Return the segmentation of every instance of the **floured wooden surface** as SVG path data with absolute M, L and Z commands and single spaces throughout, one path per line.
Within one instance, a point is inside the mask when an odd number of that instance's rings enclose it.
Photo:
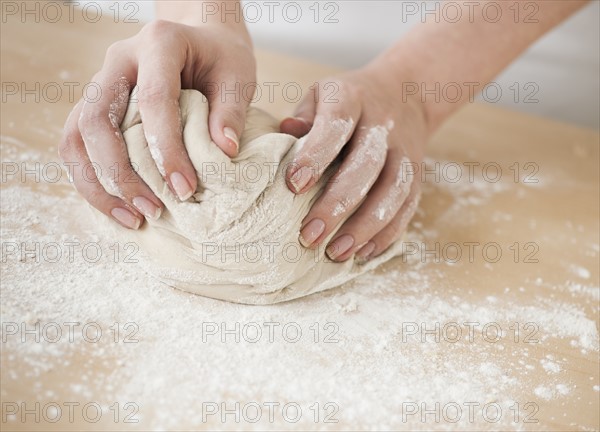
M 439 161 L 440 181 L 429 175 L 420 211 L 408 234 L 409 254 L 341 288 L 284 304 L 264 307 L 234 305 L 178 292 L 149 278 L 135 264 L 135 247 L 99 237 L 89 209 L 55 168 L 57 140 L 71 104 L 67 94 L 54 103 L 7 95 L 1 112 L 2 318 L 2 430 L 292 429 L 527 430 L 595 430 L 599 428 L 598 323 L 599 190 L 597 133 L 479 105 L 468 106 L 442 129 L 430 144 L 428 166 L 433 170 Z M 11 21 L 2 25 L 2 80 L 29 85 L 71 82 L 85 83 L 101 63 L 104 50 L 114 40 L 137 31 L 135 25 L 64 23 L 22 23 Z M 259 53 L 259 82 L 298 82 L 304 87 L 331 70 L 272 54 Z M 274 104 L 263 98 L 258 105 L 281 117 L 292 109 L 280 98 Z M 488 163 L 500 164 L 503 176 L 495 183 L 493 166 L 484 177 L 480 168 Z M 40 182 L 31 173 L 22 180 L 23 168 L 33 168 L 40 162 Z M 21 407 L 35 412 L 38 401 L 39 423 L 33 413 L 21 418 Z M 463 168 L 462 180 L 453 182 L 456 164 Z M 22 257 L 23 248 L 37 252 Z M 262 418 L 253 424 L 259 406 Z M 222 422 L 223 407 L 231 411 Z M 468 165 L 475 171 L 469 180 Z M 17 416 L 6 415 L 17 407 Z

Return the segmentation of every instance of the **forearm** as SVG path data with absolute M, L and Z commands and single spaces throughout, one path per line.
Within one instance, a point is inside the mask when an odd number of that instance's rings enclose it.
M 251 40 L 245 24 L 240 1 L 236 0 L 218 1 L 220 2 L 196 0 L 194 1 L 189 0 L 177 1 L 160 0 L 156 2 L 156 18 L 193 26 L 208 25 L 223 25 L 242 35 L 249 43 Z
M 481 89 L 539 37 L 562 21 L 585 4 L 586 0 L 556 1 L 542 0 L 534 2 L 540 8 L 530 20 L 525 20 L 523 5 L 512 1 L 502 2 L 495 2 L 501 9 L 501 18 L 495 24 L 491 18 L 484 19 L 482 12 L 483 4 L 471 14 L 467 13 L 468 7 L 464 4 L 462 17 L 459 22 L 454 23 L 442 20 L 438 23 L 431 19 L 415 28 L 393 47 L 374 60 L 370 66 L 386 70 L 390 80 L 410 80 L 421 89 L 443 88 L 445 84 L 456 83 L 463 88 L 461 94 L 456 100 L 442 97 L 437 98 L 421 94 L 430 131 L 434 130 L 451 114 L 473 96 L 473 92 Z M 520 9 L 521 15 L 516 19 L 516 7 Z M 404 91 L 407 87 L 403 85 L 399 91 Z

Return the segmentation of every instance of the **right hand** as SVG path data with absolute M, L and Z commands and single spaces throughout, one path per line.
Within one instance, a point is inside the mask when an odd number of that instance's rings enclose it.
M 59 148 L 60 156 L 68 167 L 74 184 L 79 193 L 96 208 L 128 228 L 137 229 L 145 218 L 158 219 L 164 205 L 137 174 L 131 164 L 119 126 L 125 114 L 131 89 L 138 85 L 137 97 L 146 139 L 152 150 L 152 155 L 167 184 L 182 201 L 188 199 L 197 188 L 197 177 L 183 144 L 179 102 L 180 89 L 198 89 L 207 96 L 210 110 L 208 123 L 211 138 L 230 158 L 237 155 L 239 138 L 244 128 L 246 112 L 251 96 L 242 91 L 248 83 L 256 83 L 256 65 L 249 37 L 224 26 L 210 24 L 196 27 L 165 21 L 155 21 L 148 24 L 135 36 L 115 43 L 108 48 L 102 69 L 92 78 L 102 91 L 98 101 L 91 103 L 81 99 L 67 118 Z M 94 162 L 103 176 L 112 176 L 107 182 L 113 190 L 105 191 L 89 164 Z M 235 94 L 231 94 L 231 89 L 239 89 Z

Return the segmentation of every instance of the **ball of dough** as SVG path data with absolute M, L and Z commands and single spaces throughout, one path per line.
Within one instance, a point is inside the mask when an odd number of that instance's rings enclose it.
M 297 195 L 290 191 L 285 182 L 285 170 L 303 141 L 279 132 L 278 122 L 268 114 L 256 108 L 249 108 L 246 126 L 240 141 L 239 155 L 231 160 L 211 140 L 207 124 L 208 106 L 206 98 L 196 90 L 182 90 L 180 100 L 184 143 L 198 177 L 198 189 L 188 201 L 182 202 L 171 192 L 154 161 L 143 131 L 143 126 L 136 101 L 131 100 L 121 127 L 131 161 L 141 177 L 166 206 L 158 221 L 147 220 L 139 230 L 128 230 L 106 217 L 119 242 L 135 242 L 139 247 L 139 262 L 150 273 L 168 285 L 207 297 L 248 304 L 271 304 L 296 298 L 335 287 L 375 267 L 399 253 L 400 241 L 380 256 L 362 265 L 353 258 L 341 263 L 332 262 L 326 257 L 324 247 L 314 250 L 303 248 L 298 239 L 301 222 L 324 187 L 335 165 L 330 168 L 316 186 L 306 193 Z

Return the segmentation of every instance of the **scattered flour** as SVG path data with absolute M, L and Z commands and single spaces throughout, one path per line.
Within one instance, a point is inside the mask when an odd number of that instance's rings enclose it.
M 17 245 L 17 250 L 2 248 L 2 324 L 14 322 L 32 328 L 50 323 L 96 323 L 106 337 L 94 344 L 77 337 L 73 343 L 63 336 L 58 343 L 27 341 L 8 336 L 2 351 L 2 399 L 11 399 L 5 388 L 31 385 L 40 400 L 98 400 L 106 407 L 117 401 L 138 403 L 141 429 L 223 428 L 218 418 L 203 424 L 201 402 L 297 402 L 307 412 L 312 404 L 336 403 L 339 429 L 391 429 L 403 424 L 403 403 L 431 404 L 474 401 L 500 404 L 508 413 L 514 401 L 543 400 L 571 397 L 583 390 L 558 380 L 569 361 L 547 357 L 540 360 L 541 370 L 531 354 L 534 348 L 551 354 L 559 341 L 568 340 L 574 348 L 587 350 L 590 359 L 597 358 L 598 334 L 593 316 L 599 309 L 583 310 L 578 303 L 556 302 L 547 292 L 566 288 L 532 280 L 523 286 L 540 291 L 534 302 L 522 303 L 515 286 L 514 295 L 479 297 L 477 292 L 448 278 L 445 267 L 411 256 L 399 259 L 342 287 L 292 302 L 258 307 L 230 304 L 179 292 L 150 278 L 137 266 L 135 247 L 97 236 L 86 205 L 65 181 L 24 187 L 17 179 L 2 186 L 0 235 L 4 246 Z M 425 325 L 427 329 L 468 321 L 500 324 L 503 330 L 499 342 L 483 342 L 480 331 L 472 343 L 464 337 L 452 343 L 450 333 L 437 342 L 433 336 L 412 335 L 413 326 Z M 537 322 L 536 345 L 511 341 L 510 324 Z M 420 212 L 407 237 L 408 242 L 436 241 L 437 230 L 423 223 Z M 233 424 L 235 429 L 291 428 L 279 418 L 273 425 L 265 422 Z M 455 205 L 470 206 L 490 199 L 482 187 L 480 193 Z M 491 426 L 505 430 L 522 429 L 506 416 Z M 316 427 L 312 418 L 305 416 L 292 427 L 304 429 Z M 292 330 L 285 338 L 282 327 L 302 330 L 300 340 L 291 343 Z M 463 430 L 475 427 L 464 419 L 446 428 Z M 430 430 L 431 423 L 410 422 L 410 429 Z M 276 323 L 273 340 L 269 340 L 266 323 Z M 589 299 L 584 289 L 572 290 L 571 295 Z M 66 378 L 57 383 L 48 377 L 62 373 Z M 2 155 L 14 154 L 14 147 L 3 146 Z M 120 331 L 117 344 L 113 341 L 115 324 Z M 23 257 L 18 250 L 24 243 L 27 251 Z M 77 244 L 69 255 L 68 244 Z M 258 328 L 263 336 L 255 341 Z M 126 337 L 136 342 L 123 343 Z
M 542 358 L 541 362 L 543 369 L 550 373 L 551 373 L 555 374 L 560 372 L 561 371 L 561 367 L 556 363 L 549 360 L 543 359 Z
M 549 388 L 544 386 L 539 386 L 534 389 L 534 394 L 539 397 L 545 400 L 549 400 L 553 397 L 553 393 L 552 389 Z
M 155 135 L 151 135 L 147 137 L 148 147 L 150 151 L 152 157 L 156 163 L 159 171 L 164 177 L 166 173 L 164 166 L 164 158 L 162 153 L 158 145 L 158 137 Z
M 590 271 L 589 270 L 585 268 L 580 266 L 572 265 L 571 267 L 571 271 L 579 277 L 583 279 L 589 279 L 591 275 Z

